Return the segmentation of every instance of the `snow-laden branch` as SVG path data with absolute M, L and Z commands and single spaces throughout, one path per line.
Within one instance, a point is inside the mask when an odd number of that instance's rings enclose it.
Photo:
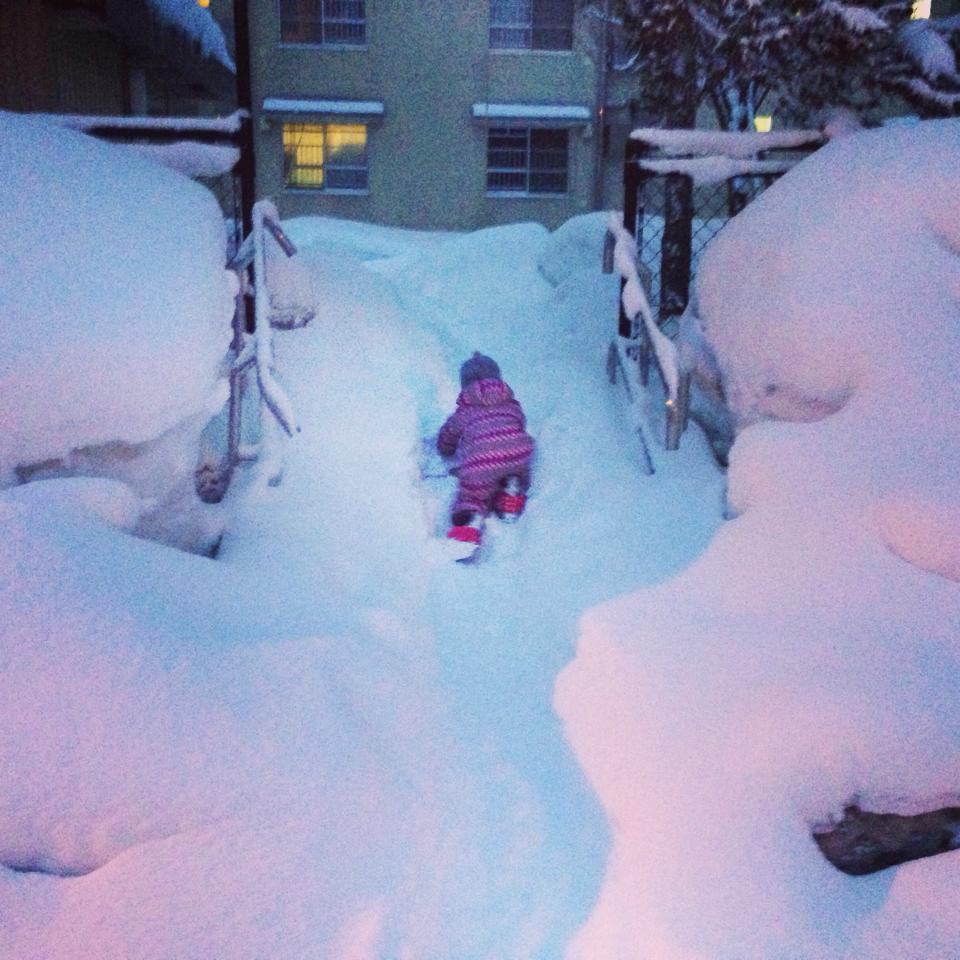
M 911 78 L 900 78 L 892 80 L 890 86 L 898 90 L 906 97 L 921 101 L 927 104 L 935 104 L 947 111 L 954 111 L 960 108 L 960 91 L 955 92 L 938 90 L 921 78 L 915 77 Z
M 654 319 L 637 270 L 637 253 L 635 239 L 622 224 L 622 215 L 611 211 L 608 221 L 608 229 L 615 239 L 614 263 L 624 282 L 621 298 L 624 310 L 631 322 L 635 322 L 639 316 L 642 320 L 648 337 L 653 348 L 670 401 L 676 402 L 680 381 L 678 352 L 673 342 L 661 332 Z
M 872 9 L 866 7 L 842 3 L 835 0 L 825 0 L 821 5 L 822 10 L 841 19 L 851 32 L 863 34 L 873 31 L 886 31 L 890 29 L 890 25 L 885 19 Z
M 703 33 L 716 43 L 720 45 L 726 38 L 727 34 L 715 17 L 709 15 L 700 3 L 694 2 L 687 2 L 686 7 L 689 15 Z
M 931 81 L 936 81 L 942 77 L 960 83 L 960 77 L 957 73 L 957 63 L 956 56 L 948 40 L 927 20 L 914 20 L 903 25 L 898 32 L 897 39 L 902 49 L 920 70 L 923 76 Z

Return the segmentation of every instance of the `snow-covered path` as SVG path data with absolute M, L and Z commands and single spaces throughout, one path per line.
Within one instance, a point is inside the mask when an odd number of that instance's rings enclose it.
M 522 878 L 529 904 L 542 914 L 538 957 L 559 957 L 596 896 L 607 854 L 607 826 L 564 737 L 552 704 L 555 676 L 573 654 L 579 615 L 588 607 L 639 585 L 668 577 L 700 551 L 720 521 L 722 480 L 695 431 L 679 454 L 660 457 L 657 477 L 645 477 L 620 393 L 605 380 L 605 353 L 616 312 L 617 281 L 599 274 L 599 259 L 583 257 L 581 230 L 598 240 L 601 217 L 568 228 L 572 238 L 552 238 L 538 225 L 520 225 L 452 238 L 389 234 L 396 248 L 384 257 L 377 230 L 361 233 L 351 254 L 326 252 L 337 245 L 336 224 L 298 221 L 289 226 L 323 293 L 321 317 L 311 329 L 281 336 L 280 365 L 301 415 L 305 433 L 289 446 L 284 483 L 251 499 L 247 521 L 225 542 L 222 559 L 258 571 L 258 590 L 304 598 L 295 616 L 300 629 L 356 629 L 376 611 L 389 611 L 424 641 L 434 658 L 454 737 L 497 773 L 481 801 L 479 830 L 495 836 L 500 822 L 508 825 L 523 794 L 538 837 Z M 452 563 L 432 535 L 443 533 L 453 481 L 420 480 L 415 472 L 420 438 L 430 438 L 454 404 L 458 364 L 476 348 L 494 356 L 524 405 L 539 447 L 529 510 L 518 527 L 489 526 L 487 561 L 467 568 Z M 551 253 L 565 262 L 572 275 L 556 289 L 544 279 L 537 262 Z M 495 908 L 510 917 L 506 902 Z

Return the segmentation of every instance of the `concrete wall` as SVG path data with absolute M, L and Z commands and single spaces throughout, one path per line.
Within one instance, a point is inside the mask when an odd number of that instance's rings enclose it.
M 471 105 L 478 102 L 528 102 L 580 104 L 593 108 L 597 79 L 588 35 L 578 31 L 572 52 L 489 51 L 488 37 L 489 0 L 379 0 L 367 4 L 367 47 L 360 50 L 281 45 L 277 0 L 254 0 L 251 6 L 253 96 L 257 142 L 258 194 L 274 196 L 284 216 L 313 213 L 419 228 L 471 229 L 497 223 L 534 219 L 552 227 L 592 206 L 595 138 L 589 122 L 569 129 L 569 189 L 566 197 L 486 197 L 486 124 L 471 117 Z M 369 192 L 362 196 L 285 189 L 283 181 L 282 121 L 321 122 L 324 118 L 307 115 L 265 115 L 259 109 L 265 97 L 320 99 L 366 99 L 384 102 L 384 116 L 368 122 Z

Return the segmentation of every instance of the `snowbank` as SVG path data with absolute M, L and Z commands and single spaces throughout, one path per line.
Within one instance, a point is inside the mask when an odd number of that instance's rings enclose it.
M 131 480 L 141 497 L 163 499 L 195 469 L 202 425 L 225 401 L 221 365 L 229 343 L 235 277 L 224 269 L 225 231 L 219 207 L 208 190 L 129 151 L 28 117 L 0 113 L 0 207 L 6 239 L 0 260 L 0 310 L 5 346 L 0 362 L 0 475 L 2 482 L 82 472 Z
M 933 960 L 956 953 L 960 856 L 954 853 L 854 881 L 823 861 L 811 837 L 812 827 L 831 823 L 852 799 L 865 809 L 907 813 L 956 802 L 960 781 L 958 513 L 960 297 L 960 121 L 946 121 L 858 134 L 831 143 L 789 173 L 730 223 L 708 250 L 698 276 L 699 309 L 742 429 L 732 450 L 728 499 L 738 518 L 726 524 L 704 555 L 676 579 L 590 611 L 583 621 L 577 658 L 559 678 L 556 700 L 569 736 L 615 828 L 614 847 L 600 900 L 568 956 L 684 960 L 781 960 L 864 957 Z

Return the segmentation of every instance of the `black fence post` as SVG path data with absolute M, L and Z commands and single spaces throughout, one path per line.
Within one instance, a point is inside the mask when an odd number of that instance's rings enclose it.
M 624 197 L 623 226 L 635 239 L 637 235 L 637 217 L 641 179 L 639 166 L 637 161 L 642 151 L 642 144 L 632 139 L 628 139 L 625 150 L 624 173 Z M 625 313 L 621 297 L 619 307 L 618 336 L 629 338 L 633 333 L 630 319 Z M 620 288 L 621 294 L 626 281 L 621 276 Z
M 665 178 L 664 215 L 664 228 L 661 252 L 661 291 L 659 311 L 660 324 L 684 311 L 688 301 L 692 255 L 693 184 L 690 175 L 679 173 L 668 173 Z

